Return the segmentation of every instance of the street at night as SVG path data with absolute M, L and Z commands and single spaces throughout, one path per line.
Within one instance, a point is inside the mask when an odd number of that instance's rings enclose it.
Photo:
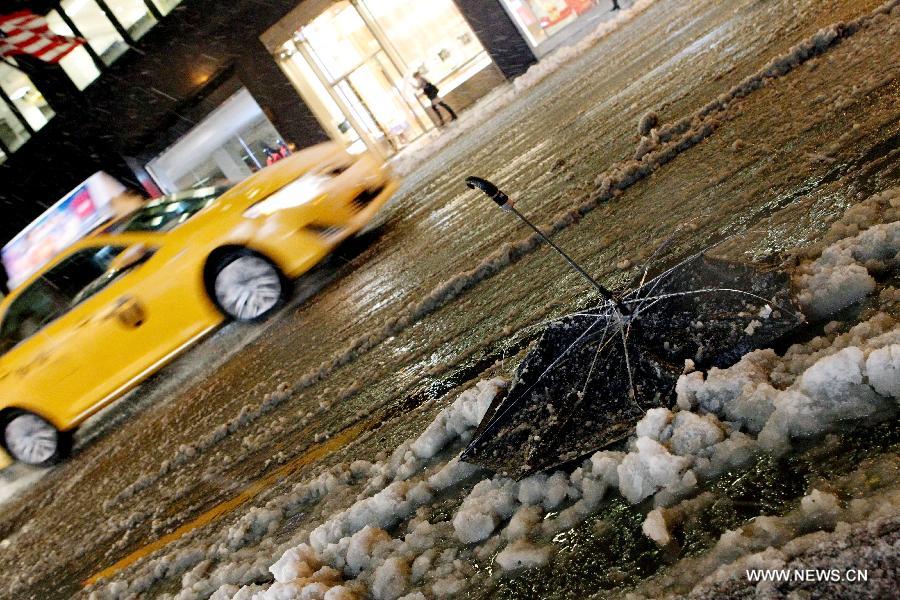
M 146 290 L 184 278 L 202 301 L 180 291 L 158 309 L 119 304 L 110 318 L 139 331 L 167 319 L 183 336 L 149 359 L 123 335 L 97 341 L 83 328 L 65 338 L 75 356 L 102 342 L 104 354 L 130 356 L 127 392 L 76 410 L 63 407 L 80 379 L 112 381 L 105 361 L 78 361 L 74 376 L 50 358 L 16 363 L 26 341 L 13 340 L 7 327 L 32 273 L 17 281 L 4 253 L 11 303 L 4 300 L 0 392 L 26 387 L 69 421 L 1 397 L 9 465 L 0 471 L 0 598 L 287 600 L 482 598 L 888 598 L 896 593 L 900 536 L 900 142 L 900 2 L 893 0 L 649 0 L 598 2 L 570 17 L 570 38 L 554 47 L 555 26 L 523 28 L 508 1 L 496 9 L 534 59 L 518 68 L 488 39 L 469 2 L 445 2 L 479 34 L 486 68 L 444 98 L 459 117 L 420 93 L 407 130 L 373 126 L 385 105 L 365 97 L 364 76 L 302 84 L 289 77 L 327 72 L 328 59 L 313 60 L 330 23 L 346 25 L 346 9 L 377 21 L 380 2 L 291 2 L 246 43 L 266 46 L 286 76 L 277 102 L 254 89 L 252 68 L 236 68 L 242 91 L 209 91 L 194 104 L 149 105 L 140 144 L 154 136 L 149 118 L 223 103 L 211 113 L 159 131 L 152 157 L 130 177 L 88 155 L 81 158 L 142 197 L 201 199 L 181 220 L 141 226 L 132 213 L 92 237 L 122 253 L 98 272 L 115 287 L 148 272 Z M 566 364 L 566 354 L 586 337 L 573 334 L 550 364 L 581 390 L 548 391 L 546 415 L 516 429 L 528 442 L 500 449 L 552 467 L 499 470 L 459 455 L 484 437 L 489 418 L 518 410 L 528 358 L 540 350 L 547 328 L 570 315 L 610 321 L 600 343 L 625 345 L 617 392 L 629 408 L 607 443 L 557 457 L 536 455 L 542 436 L 550 436 L 562 402 L 582 402 L 603 347 L 586 369 Z M 781 276 L 784 301 L 748 288 L 741 314 L 722 316 L 718 298 L 686 325 L 700 345 L 648 405 L 641 402 L 640 366 L 628 336 L 645 310 L 667 297 L 644 283 L 699 254 Z M 58 199 L 51 185 L 69 190 L 91 174 L 41 161 L 38 149 L 69 117 L 59 114 L 0 163 L 0 195 L 11 218 L 4 244 Z M 255 159 L 252 144 L 201 148 L 226 121 L 209 121 L 248 100 L 262 116 L 251 131 L 285 130 L 283 158 L 273 137 Z M 279 268 L 269 283 L 285 295 L 258 310 L 224 293 L 230 269 L 249 258 L 247 269 Z M 785 317 L 791 328 L 739 351 L 727 364 L 702 355 L 717 317 L 734 320 L 742 340 Z M 188 29 L 211 2 L 186 0 L 162 15 L 121 61 L 147 61 L 166 52 L 153 43 L 171 22 Z M 278 221 L 283 193 L 328 179 L 330 203 L 301 226 Z M 38 466 L 14 433 L 26 409 L 72 447 Z M 283 123 L 287 93 L 317 117 L 345 110 L 348 120 L 316 129 L 335 146 L 305 143 Z M 522 220 L 465 183 L 471 175 L 491 181 L 513 200 L 516 209 L 613 296 L 609 302 Z M 371 55 L 387 79 L 404 56 L 400 42 Z M 247 180 L 224 192 L 198 173 L 214 164 L 232 183 L 244 167 Z M 106 293 L 96 282 L 73 297 L 69 311 Z M 84 91 L 83 106 L 116 72 L 112 66 Z M 566 436 L 589 435 L 594 419 L 571 422 Z M 738 279 L 689 293 L 734 292 Z M 355 113 L 342 82 L 370 108 Z M 93 131 L 104 128 L 98 112 L 83 108 Z M 317 236 L 314 251 L 286 239 Z M 17 175 L 24 163 L 47 179 Z M 297 28 L 289 48 L 277 35 Z M 61 327 L 44 319 L 48 339 Z M 168 241 L 154 247 L 157 226 Z M 308 97 L 324 93 L 321 110 Z

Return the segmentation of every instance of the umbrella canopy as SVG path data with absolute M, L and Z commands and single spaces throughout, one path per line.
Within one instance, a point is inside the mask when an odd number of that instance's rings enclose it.
M 629 436 L 647 409 L 672 405 L 675 384 L 689 358 L 700 368 L 729 366 L 750 350 L 764 347 L 803 323 L 790 296 L 790 281 L 786 274 L 698 254 L 622 295 L 619 301 L 568 316 L 551 323 L 520 366 L 510 390 L 491 405 L 461 459 L 519 478 L 578 459 Z

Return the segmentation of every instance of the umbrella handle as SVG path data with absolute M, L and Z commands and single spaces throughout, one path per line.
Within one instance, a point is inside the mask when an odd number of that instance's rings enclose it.
M 503 210 L 514 213 L 558 253 L 584 278 L 597 290 L 600 295 L 613 304 L 622 315 L 630 314 L 630 310 L 608 289 L 593 278 L 577 263 L 514 207 L 514 202 L 501 190 L 494 183 L 479 177 L 471 176 L 466 179 L 466 186 L 471 189 L 478 189 L 494 201 Z
M 479 177 L 471 176 L 466 178 L 466 184 L 469 189 L 478 189 L 493 200 L 497 205 L 505 210 L 510 210 L 514 204 L 505 193 L 500 190 L 496 185 L 489 181 Z

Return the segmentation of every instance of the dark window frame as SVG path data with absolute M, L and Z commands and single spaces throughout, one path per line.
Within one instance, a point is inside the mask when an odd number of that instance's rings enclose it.
M 78 295 L 105 274 L 110 262 L 127 249 L 129 245 L 101 244 L 100 245 L 83 247 L 73 251 L 33 281 L 14 298 L 5 312 L 0 323 L 0 354 L 4 354 L 43 331 L 46 327 L 56 321 L 94 295 L 92 294 L 79 299 Z M 103 271 L 74 290 L 61 289 L 64 281 L 53 279 L 60 269 L 71 268 L 73 259 L 91 253 L 95 259 L 105 249 L 112 249 L 114 253 L 107 257 L 104 265 L 99 264 L 95 265 Z M 18 312 L 19 303 L 40 301 L 49 300 L 51 308 L 43 315 L 27 306 Z M 20 329 L 33 317 L 40 317 L 38 322 L 32 322 L 33 331 L 23 334 Z M 82 270 L 87 261 L 83 261 L 76 266 L 76 271 Z M 12 319 L 20 319 L 12 328 L 10 323 Z M 38 297 L 29 297 L 34 290 L 38 291 Z M 110 283 L 118 278 L 112 278 Z M 78 303 L 72 303 L 78 298 Z

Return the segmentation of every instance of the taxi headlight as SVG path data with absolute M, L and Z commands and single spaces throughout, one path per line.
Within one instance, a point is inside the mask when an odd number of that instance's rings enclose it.
M 243 213 L 246 218 L 256 218 L 262 216 L 268 216 L 282 210 L 298 207 L 313 201 L 323 194 L 327 184 L 331 178 L 320 174 L 306 174 L 286 185 L 265 199 L 253 205 Z

